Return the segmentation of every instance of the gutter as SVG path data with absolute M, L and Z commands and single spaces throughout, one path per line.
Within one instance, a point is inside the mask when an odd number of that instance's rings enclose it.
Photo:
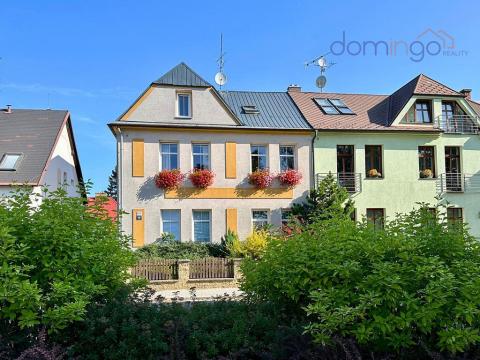
M 312 176 L 312 188 L 316 189 L 317 187 L 316 180 L 315 182 L 316 177 L 315 170 L 315 142 L 318 136 L 318 130 L 315 130 L 315 134 L 313 138 L 312 139 L 312 150 L 311 148 L 312 154 L 311 159 L 312 165 L 311 163 L 312 168 L 312 172 L 311 170 Z

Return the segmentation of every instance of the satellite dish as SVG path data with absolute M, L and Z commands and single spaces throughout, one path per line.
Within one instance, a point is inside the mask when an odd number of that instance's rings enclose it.
M 326 67 L 327 64 L 325 58 L 321 57 L 318 60 L 318 66 L 322 67 L 320 68 Z
M 220 72 L 218 72 L 215 76 L 215 81 L 218 85 L 223 86 L 227 81 L 227 77 L 224 73 Z
M 323 89 L 325 87 L 327 80 L 325 76 L 324 75 L 320 75 L 316 80 L 316 86 L 321 89 Z

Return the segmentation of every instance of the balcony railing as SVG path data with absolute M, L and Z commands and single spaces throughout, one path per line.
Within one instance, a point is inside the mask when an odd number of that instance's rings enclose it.
M 440 188 L 442 193 L 448 192 L 451 193 L 476 192 L 480 192 L 480 174 L 476 174 L 450 173 L 445 173 L 440 175 L 439 179 L 440 181 Z
M 442 115 L 437 117 L 435 121 L 435 127 L 447 133 L 462 134 L 480 134 L 479 116 L 461 115 L 455 115 L 447 117 Z
M 361 192 L 361 173 L 331 173 L 337 180 L 338 184 L 343 187 L 350 193 L 357 193 Z M 317 186 L 329 173 L 318 173 L 316 176 Z

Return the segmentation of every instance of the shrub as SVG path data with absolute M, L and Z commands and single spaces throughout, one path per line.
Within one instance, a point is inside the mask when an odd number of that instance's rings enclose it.
M 185 242 L 181 242 L 169 239 L 165 239 L 145 246 L 135 251 L 135 254 L 140 258 L 153 258 L 176 259 L 197 259 L 207 257 L 226 257 L 229 253 L 225 245 L 221 244 L 205 243 Z
M 107 297 L 123 284 L 128 277 L 128 268 L 134 264 L 134 258 L 128 246 L 129 239 L 120 233 L 117 225 L 108 218 L 101 202 L 87 208 L 82 198 L 68 198 L 63 188 L 53 192 L 44 189 L 46 195 L 38 207 L 31 205 L 37 202 L 30 189 L 19 188 L 11 197 L 0 199 L 0 254 L 3 264 L 0 268 L 0 327 L 5 326 L 31 327 L 37 325 L 44 325 L 51 331 L 62 329 L 70 323 L 83 317 L 87 304 L 99 298 Z
M 228 249 L 232 257 L 249 257 L 255 259 L 260 258 L 263 254 L 269 240 L 273 236 L 268 229 L 257 229 L 252 232 L 244 241 L 240 241 L 238 237 L 236 237 L 228 244 Z
M 169 190 L 176 189 L 180 186 L 186 176 L 177 169 L 173 170 L 163 170 L 156 174 L 154 180 L 157 187 L 165 190 Z
M 290 187 L 294 187 L 300 183 L 302 179 L 302 174 L 298 171 L 293 169 L 289 169 L 289 170 L 284 171 L 279 174 L 278 177 L 279 180 L 282 185 Z
M 306 313 L 311 322 L 307 329 L 319 343 L 327 343 L 336 337 L 353 338 L 360 344 L 376 351 L 398 351 L 413 347 L 424 347 L 432 351 L 462 352 L 480 343 L 480 250 L 479 243 L 461 226 L 448 227 L 444 218 L 438 224 L 426 207 L 406 215 L 400 215 L 382 231 L 376 230 L 365 222 L 357 226 L 345 216 L 318 221 L 307 227 L 303 233 L 294 235 L 288 240 L 274 239 L 269 243 L 263 257 L 259 261 L 244 260 L 243 265 L 244 280 L 242 288 L 252 300 L 269 301 L 294 313 Z
M 199 188 L 200 189 L 205 189 L 213 184 L 214 179 L 215 175 L 213 171 L 206 169 L 194 169 L 189 175 L 189 179 L 195 187 Z
M 270 173 L 268 169 L 263 169 L 265 170 L 258 170 L 253 172 L 248 175 L 248 180 L 249 184 L 253 185 L 257 188 L 260 189 L 264 189 L 268 187 L 272 184 L 274 177 Z

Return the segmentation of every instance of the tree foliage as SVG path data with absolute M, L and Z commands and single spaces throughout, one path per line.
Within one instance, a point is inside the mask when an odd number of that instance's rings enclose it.
M 292 215 L 298 218 L 303 223 L 311 223 L 319 219 L 331 218 L 336 216 L 340 216 L 344 214 L 349 215 L 354 211 L 353 202 L 350 198 L 348 193 L 343 187 L 339 186 L 337 181 L 333 175 L 330 172 L 319 184 L 317 188 L 313 190 L 311 190 L 304 203 L 298 204 L 294 204 L 292 207 Z
M 126 271 L 134 262 L 134 258 L 128 247 L 128 238 L 120 233 L 117 225 L 107 218 L 101 203 L 86 209 L 83 198 L 68 198 L 63 188 L 50 193 L 45 189 L 45 196 L 38 207 L 33 206 L 37 201 L 31 190 L 19 188 L 11 197 L 0 199 L 0 319 L 2 324 L 13 324 L 22 328 L 41 324 L 52 330 L 62 329 L 70 323 L 83 317 L 88 303 L 107 296 L 123 285 L 128 276 Z
M 480 343 L 480 249 L 478 241 L 469 235 L 463 224 L 450 226 L 442 215 L 438 219 L 425 207 L 405 215 L 399 215 L 382 230 L 376 230 L 366 222 L 355 224 L 346 216 L 334 217 L 318 220 L 306 226 L 303 232 L 294 234 L 289 239 L 277 239 L 270 242 L 262 258 L 257 261 L 246 260 L 243 265 L 244 279 L 242 288 L 252 300 L 267 301 L 291 313 L 303 313 L 311 323 L 306 329 L 319 343 L 328 343 L 337 337 L 352 338 L 370 349 L 380 351 L 398 351 L 413 347 L 424 347 L 434 351 L 462 352 Z
M 109 177 L 108 182 L 109 180 L 108 186 L 105 192 L 108 196 L 113 198 L 117 201 L 118 187 L 118 182 L 117 167 L 115 167 L 112 171 L 110 176 Z

